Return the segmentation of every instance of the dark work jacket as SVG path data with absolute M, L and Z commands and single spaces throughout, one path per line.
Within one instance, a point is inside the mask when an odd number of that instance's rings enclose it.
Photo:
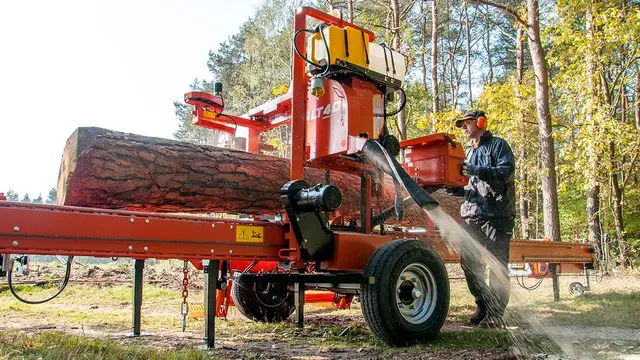
M 513 221 L 515 216 L 515 187 L 514 182 L 515 164 L 512 150 L 508 143 L 501 138 L 494 136 L 487 130 L 480 139 L 479 146 L 468 150 L 466 154 L 467 169 L 469 174 L 469 182 L 464 188 L 464 202 L 461 207 L 461 216 L 466 219 L 477 220 L 489 220 L 494 219 L 498 220 Z

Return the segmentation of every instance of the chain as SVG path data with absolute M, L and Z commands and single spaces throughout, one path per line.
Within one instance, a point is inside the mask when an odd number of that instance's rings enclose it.
M 188 261 L 184 259 L 183 274 L 184 274 L 183 281 L 183 289 L 182 293 L 183 301 L 181 305 L 182 327 L 182 332 L 185 332 L 186 328 L 188 311 L 189 311 L 189 307 L 187 302 L 188 292 L 188 286 L 189 282 L 188 275 Z

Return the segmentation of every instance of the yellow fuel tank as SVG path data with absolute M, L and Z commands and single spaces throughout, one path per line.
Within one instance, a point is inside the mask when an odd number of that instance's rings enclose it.
M 367 68 L 367 56 L 369 52 L 369 40 L 367 35 L 356 29 L 348 26 L 343 29 L 336 26 L 324 26 L 323 31 L 328 45 L 331 64 L 336 64 L 336 60 L 339 59 L 346 61 L 352 64 Z M 325 45 L 320 33 L 321 32 L 317 32 L 308 39 L 307 53 L 311 61 L 325 65 L 327 57 Z

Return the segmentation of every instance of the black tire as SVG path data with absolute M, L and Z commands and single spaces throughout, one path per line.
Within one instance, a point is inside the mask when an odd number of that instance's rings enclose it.
M 256 283 L 251 281 L 243 280 L 241 276 L 237 281 L 233 283 L 231 291 L 232 298 L 236 307 L 243 315 L 252 320 L 262 322 L 278 322 L 286 320 L 295 310 L 293 292 L 288 290 L 287 284 L 273 283 Z
M 390 346 L 406 346 L 435 339 L 444 323 L 447 316 L 449 304 L 449 281 L 446 269 L 442 260 L 423 240 L 396 240 L 379 247 L 370 258 L 364 270 L 364 276 L 375 276 L 375 283 L 361 285 L 361 302 L 364 318 L 369 327 L 376 336 Z

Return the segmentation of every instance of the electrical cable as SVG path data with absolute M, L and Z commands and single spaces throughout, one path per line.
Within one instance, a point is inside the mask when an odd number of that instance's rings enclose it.
M 311 61 L 306 56 L 301 53 L 297 46 L 296 41 L 298 35 L 303 32 L 315 33 L 315 31 L 308 29 L 300 29 L 294 33 L 293 38 L 293 46 L 294 50 L 298 56 L 300 56 L 303 60 L 317 68 L 324 68 L 323 75 L 328 71 L 330 62 L 327 63 L 326 67 L 319 64 Z M 329 56 L 329 52 L 328 45 L 324 36 L 322 29 L 323 23 L 320 26 L 321 35 L 325 44 L 328 60 L 330 60 Z
M 57 297 L 64 290 L 68 283 L 70 278 L 72 259 L 73 261 L 73 256 L 69 256 L 67 260 L 65 273 L 63 281 L 57 291 L 51 296 L 43 300 L 38 300 L 34 301 L 25 299 L 19 296 L 14 288 L 12 279 L 13 267 L 16 258 L 11 260 L 11 264 L 7 272 L 7 281 L 8 287 L 12 295 L 18 300 L 24 303 L 33 305 L 42 304 L 47 302 Z
M 534 278 L 538 280 L 536 283 L 530 286 L 526 286 L 524 283 L 524 276 L 516 276 L 517 283 L 523 288 L 530 291 L 535 290 L 540 287 L 545 277 L 551 270 L 551 266 L 549 266 L 545 272 L 542 275 L 534 277 Z
M 396 89 L 396 91 L 399 91 L 402 95 L 402 103 L 394 112 L 390 113 L 385 113 L 385 117 L 388 117 L 396 115 L 401 112 L 404 108 L 406 104 L 406 95 L 403 89 L 401 88 Z

